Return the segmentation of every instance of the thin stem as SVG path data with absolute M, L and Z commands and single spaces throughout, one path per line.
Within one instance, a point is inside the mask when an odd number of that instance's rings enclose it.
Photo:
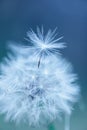
M 48 126 L 48 130 L 55 130 L 55 127 L 53 123 L 52 123 Z
M 65 130 L 70 130 L 70 114 L 65 114 Z
M 38 62 L 38 69 L 40 66 L 42 56 L 42 52 L 41 54 Z

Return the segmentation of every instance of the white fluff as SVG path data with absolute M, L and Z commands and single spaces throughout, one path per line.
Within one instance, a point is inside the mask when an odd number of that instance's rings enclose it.
M 13 120 L 18 123 L 22 121 L 24 122 L 28 122 L 30 126 L 43 125 L 49 123 L 59 117 L 61 113 L 65 113 L 70 114 L 73 107 L 73 103 L 77 102 L 79 93 L 79 87 L 76 82 L 77 77 L 76 74 L 73 74 L 71 64 L 66 61 L 66 60 L 61 58 L 60 56 L 56 56 L 53 54 L 54 50 L 50 50 L 54 48 L 56 42 L 52 42 L 53 33 L 52 35 L 50 31 L 46 36 L 45 39 L 45 43 L 48 47 L 44 49 L 44 54 L 42 52 L 41 47 L 42 41 L 44 45 L 43 37 L 43 33 L 38 33 L 38 35 L 31 31 L 28 35 L 35 45 L 33 47 L 34 49 L 28 47 L 26 52 L 26 55 L 20 53 L 19 55 L 18 52 L 16 58 L 10 56 L 10 60 L 6 59 L 5 58 L 5 62 L 1 64 L 0 88 L 0 113 L 6 114 L 6 119 L 14 121 Z M 37 59 L 37 56 L 34 52 L 36 49 L 36 53 L 39 46 L 38 52 L 39 54 Z M 61 42 L 59 45 L 61 47 L 55 47 L 55 49 L 61 48 L 62 46 Z M 41 53 L 42 56 L 40 60 L 39 57 Z M 27 48 L 22 49 L 24 52 Z M 45 56 L 44 60 L 42 55 L 45 55 Z M 39 66 L 38 67 L 38 62 L 40 62 Z M 56 39 L 53 41 L 57 41 Z M 49 45 L 51 46 L 49 49 Z

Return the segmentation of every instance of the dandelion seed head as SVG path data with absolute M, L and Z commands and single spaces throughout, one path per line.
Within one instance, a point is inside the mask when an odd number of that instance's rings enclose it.
M 55 39 L 55 30 L 52 32 L 50 29 L 46 35 L 45 36 L 42 28 L 41 32 L 39 28 L 38 28 L 36 33 L 33 31 L 28 32 L 29 42 L 31 41 L 33 43 L 33 47 L 23 47 L 11 46 L 11 47 L 14 52 L 15 49 L 16 55 L 14 59 L 14 56 L 8 55 L 8 58 L 5 58 L 4 62 L 0 65 L 1 72 L 0 79 L 0 113 L 5 114 L 6 114 L 6 120 L 9 120 L 14 121 L 17 123 L 23 122 L 29 124 L 29 126 L 34 126 L 45 125 L 51 122 L 60 117 L 61 113 L 65 113 L 70 114 L 73 108 L 73 104 L 78 101 L 79 89 L 79 87 L 77 83 L 77 75 L 73 73 L 71 64 L 69 63 L 59 55 L 56 55 L 57 51 L 59 54 L 59 49 L 63 48 L 66 44 L 58 42 L 59 40 L 60 39 Z
M 3 73 L 0 79 L 0 88 L 1 86 L 3 93 L 1 97 L 0 95 L 0 104 L 2 104 L 0 107 L 0 112 L 2 113 L 6 113 L 6 120 L 10 120 L 14 121 L 18 123 L 22 121 L 24 122 L 28 122 L 30 126 L 41 125 L 45 125 L 56 119 L 60 116 L 60 113 L 70 113 L 73 107 L 73 103 L 75 103 L 78 99 L 79 88 L 77 84 L 75 83 L 74 83 L 76 79 L 74 74 L 69 73 L 69 71 L 66 71 L 71 69 L 71 66 L 64 60 L 58 59 L 55 57 L 49 56 L 51 57 L 44 59 L 46 60 L 46 64 L 43 63 L 45 62 L 42 62 L 39 69 L 37 69 L 37 63 L 36 59 L 32 61 L 30 56 L 26 62 L 26 58 L 20 57 L 20 56 L 15 60 L 10 60 L 7 67 L 6 65 L 4 69 L 2 63 L 2 71 Z M 54 70 L 55 67 L 55 72 Z

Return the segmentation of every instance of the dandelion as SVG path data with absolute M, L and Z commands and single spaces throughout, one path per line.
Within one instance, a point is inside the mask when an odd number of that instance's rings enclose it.
M 48 31 L 48 32 L 44 37 L 43 30 L 41 32 L 38 28 L 37 33 L 37 34 L 33 31 L 28 32 L 28 36 L 30 40 L 33 44 L 33 47 L 27 47 L 21 48 L 20 46 L 20 52 L 18 53 L 17 54 L 15 58 L 11 56 L 9 56 L 9 60 L 6 59 L 5 61 L 6 62 L 1 64 L 0 88 L 0 113 L 6 114 L 6 120 L 10 120 L 14 121 L 18 123 L 22 121 L 27 122 L 30 126 L 34 126 L 45 125 L 53 121 L 62 115 L 61 114 L 61 113 L 65 113 L 70 114 L 72 110 L 73 106 L 74 103 L 78 101 L 79 89 L 79 87 L 76 82 L 77 80 L 77 76 L 72 71 L 72 67 L 70 63 L 69 63 L 59 55 L 56 55 L 55 52 L 59 54 L 59 50 L 57 50 L 66 46 L 62 43 L 58 43 L 59 39 L 55 39 L 55 31 Z M 17 48 L 17 46 L 15 49 L 17 53 L 18 52 Z

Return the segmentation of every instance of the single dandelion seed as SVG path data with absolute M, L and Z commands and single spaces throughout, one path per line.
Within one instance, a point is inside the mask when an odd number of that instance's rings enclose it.
M 56 29 L 53 31 L 49 30 L 46 35 L 45 33 L 44 35 L 43 26 L 41 30 L 37 27 L 37 31 L 36 33 L 31 29 L 32 30 L 28 32 L 27 35 L 28 38 L 25 39 L 33 44 L 32 49 L 36 49 L 33 51 L 35 51 L 35 55 L 39 57 L 38 66 L 38 67 L 40 66 L 40 62 L 43 57 L 51 55 L 59 54 L 59 49 L 61 49 L 67 46 L 65 46 L 65 43 L 59 41 L 64 37 L 60 37 L 56 39 L 54 38 L 57 36 Z

